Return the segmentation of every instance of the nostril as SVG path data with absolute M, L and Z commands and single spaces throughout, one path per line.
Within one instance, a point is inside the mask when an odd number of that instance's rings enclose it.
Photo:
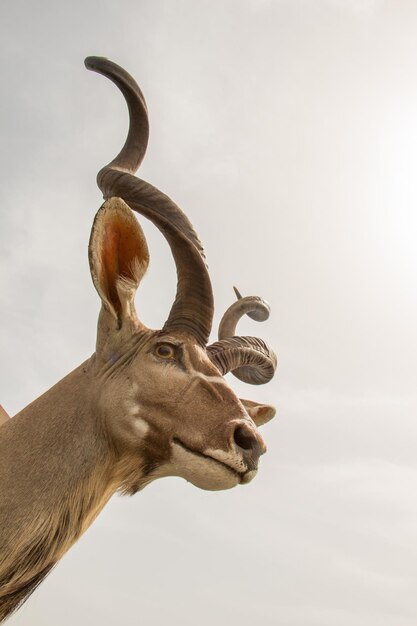
M 239 425 L 234 432 L 234 441 L 241 449 L 246 450 L 251 450 L 255 448 L 257 443 L 256 439 L 252 433 L 243 427 Z

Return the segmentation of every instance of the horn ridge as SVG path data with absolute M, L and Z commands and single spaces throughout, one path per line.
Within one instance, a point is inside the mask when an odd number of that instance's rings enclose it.
M 263 384 L 270 381 L 275 373 L 277 365 L 277 357 L 273 351 L 266 342 L 259 338 L 255 337 L 236 336 L 236 326 L 242 316 L 247 315 L 257 321 L 264 321 L 268 319 L 270 314 L 270 306 L 263 298 L 256 296 L 243 297 L 238 290 L 234 287 L 237 300 L 225 312 L 220 323 L 218 333 L 219 340 L 207 347 L 207 354 L 223 375 L 230 371 L 239 379 L 250 384 Z
M 238 290 L 234 287 L 237 299 L 227 310 L 224 314 L 220 322 L 218 332 L 218 338 L 221 339 L 236 335 L 236 327 L 238 322 L 245 314 L 256 321 L 264 321 L 268 319 L 270 314 L 270 306 L 268 302 L 262 298 L 257 296 L 250 296 L 242 297 Z
M 148 183 L 129 174 L 118 172 L 106 167 L 101 170 L 98 175 L 99 186 L 102 190 L 106 198 L 114 196 L 122 198 L 132 209 L 152 221 L 166 238 L 171 248 L 177 270 L 177 293 L 168 318 L 163 327 L 163 331 L 182 330 L 194 336 L 203 347 L 207 344 L 211 329 L 214 307 L 212 288 L 203 253 L 196 247 L 201 244 L 186 216 L 170 198 Z
M 125 144 L 119 153 L 107 166 L 115 169 L 119 169 L 134 174 L 139 167 L 146 152 L 149 135 L 149 127 L 147 106 L 143 94 L 138 85 L 131 75 L 118 65 L 104 57 L 89 56 L 85 60 L 85 67 L 90 70 L 94 71 L 107 77 L 118 87 L 125 97 L 129 112 L 130 124 Z
M 114 82 L 122 92 L 128 105 L 130 124 L 126 141 L 120 153 L 107 165 L 101 169 L 97 177 L 97 183 L 106 199 L 114 196 L 122 198 L 131 208 L 151 220 L 165 236 L 171 248 L 177 270 L 177 290 L 175 300 L 163 329 L 165 331 L 176 329 L 189 333 L 204 347 L 207 343 L 211 329 L 214 307 L 211 283 L 205 262 L 203 247 L 191 223 L 182 211 L 170 198 L 148 183 L 133 176 L 146 151 L 149 130 L 146 104 L 138 85 L 126 71 L 113 62 L 100 57 L 88 57 L 85 62 L 87 68 L 102 74 Z
M 277 365 L 277 357 L 270 347 L 261 339 L 256 337 L 238 336 L 234 336 L 217 341 L 207 347 L 207 352 L 210 358 L 223 375 L 231 371 L 236 377 L 246 383 L 259 385 L 269 382 L 273 377 L 275 373 Z
M 123 194 L 123 199 L 127 204 L 137 202 L 147 209 L 150 220 L 152 215 L 167 227 L 169 223 L 174 231 L 183 234 L 195 247 L 205 262 L 205 252 L 202 244 L 190 221 L 182 210 L 165 194 L 149 183 L 131 174 L 114 169 L 109 165 L 100 170 L 97 176 L 97 183 L 105 199 Z

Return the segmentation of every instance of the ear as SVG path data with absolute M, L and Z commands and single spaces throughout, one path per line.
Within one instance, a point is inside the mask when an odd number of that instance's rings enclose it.
M 250 400 L 240 399 L 241 402 L 249 415 L 257 426 L 261 426 L 271 420 L 276 414 L 276 410 L 273 406 L 264 404 L 260 404 Z
M 127 318 L 137 323 L 134 305 L 135 293 L 146 270 L 149 262 L 147 243 L 142 230 L 132 211 L 124 201 L 117 197 L 113 197 L 106 201 L 96 214 L 92 229 L 89 246 L 89 256 L 91 276 L 101 299 L 103 307 L 109 312 L 116 322 L 119 329 Z

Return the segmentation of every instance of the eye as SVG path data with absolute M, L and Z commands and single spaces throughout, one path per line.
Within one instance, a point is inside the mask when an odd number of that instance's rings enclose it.
M 175 357 L 175 349 L 173 345 L 169 344 L 159 344 L 156 348 L 156 353 L 158 357 L 165 359 L 174 359 Z

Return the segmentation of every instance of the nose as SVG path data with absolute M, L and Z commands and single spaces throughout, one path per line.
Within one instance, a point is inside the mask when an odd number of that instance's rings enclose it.
M 233 432 L 233 438 L 234 446 L 241 455 L 249 468 L 250 466 L 256 467 L 259 457 L 266 452 L 266 446 L 260 434 L 249 425 L 245 423 L 238 423 Z

